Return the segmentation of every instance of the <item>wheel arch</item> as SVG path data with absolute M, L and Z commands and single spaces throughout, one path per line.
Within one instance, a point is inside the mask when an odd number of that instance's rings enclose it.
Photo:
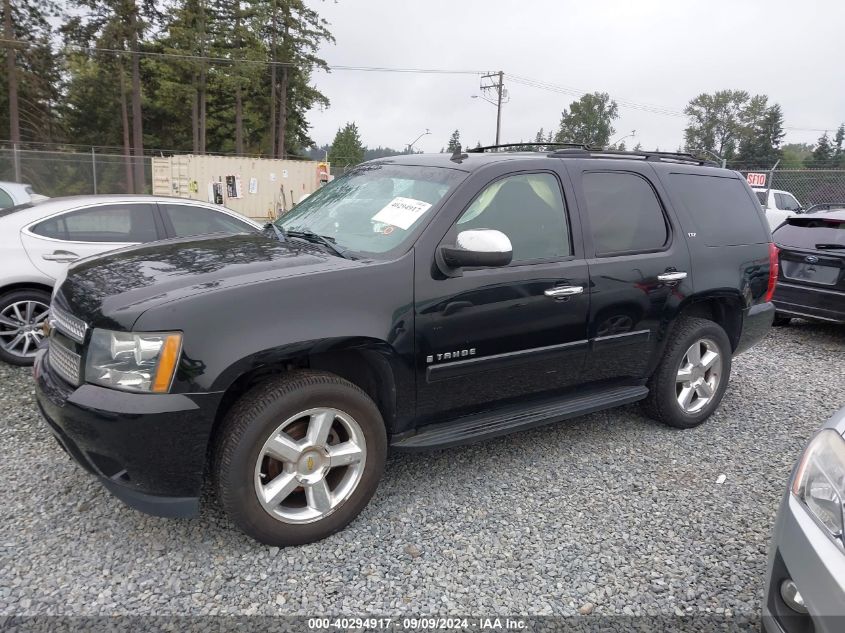
M 737 349 L 741 337 L 743 322 L 743 311 L 744 301 L 742 296 L 737 292 L 726 291 L 692 296 L 688 298 L 681 304 L 676 318 L 691 317 L 701 317 L 715 322 L 725 331 L 731 344 L 732 352 Z
M 28 290 L 32 289 L 47 292 L 45 293 L 52 294 L 53 288 L 52 286 L 42 282 L 32 281 L 25 281 L 21 282 L 15 282 L 0 286 L 0 296 L 8 294 L 12 292 L 23 290 Z
M 392 431 L 398 418 L 403 415 L 401 409 L 413 404 L 413 384 L 406 384 L 407 378 L 398 354 L 394 348 L 384 341 L 370 338 L 352 337 L 309 343 L 287 345 L 280 349 L 263 352 L 237 362 L 224 372 L 216 382 L 215 391 L 224 391 L 215 415 L 208 446 L 212 447 L 229 410 L 242 395 L 258 384 L 273 376 L 302 369 L 311 369 L 329 372 L 347 380 L 362 389 L 375 403 L 382 415 L 388 434 Z

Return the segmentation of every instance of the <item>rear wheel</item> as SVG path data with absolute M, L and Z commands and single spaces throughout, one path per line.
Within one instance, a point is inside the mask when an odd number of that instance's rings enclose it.
M 672 333 L 659 366 L 649 381 L 649 396 L 642 403 L 649 416 L 668 425 L 680 428 L 692 428 L 704 422 L 720 404 L 729 380 L 732 350 L 727 335 L 719 325 L 709 320 L 700 318 L 685 318 L 677 324 Z
M 0 297 L 0 360 L 16 365 L 27 366 L 33 364 L 35 353 L 39 344 L 44 338 L 43 326 L 49 315 L 50 294 L 44 291 L 36 289 L 24 289 L 10 292 Z
M 215 472 L 218 496 L 228 515 L 241 530 L 263 543 L 279 546 L 303 544 L 321 539 L 343 528 L 357 516 L 374 493 L 383 470 L 387 443 L 384 424 L 377 407 L 367 395 L 356 386 L 334 375 L 320 372 L 297 372 L 261 384 L 245 395 L 228 414 L 215 451 Z

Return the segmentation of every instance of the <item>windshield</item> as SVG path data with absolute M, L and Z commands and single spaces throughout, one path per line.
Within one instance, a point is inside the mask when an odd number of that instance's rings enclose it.
M 360 253 L 382 254 L 402 246 L 449 190 L 465 178 L 464 172 L 445 168 L 370 163 L 358 166 L 334 180 L 301 202 L 277 221 L 277 225 L 290 232 L 311 232 L 331 239 L 341 248 Z

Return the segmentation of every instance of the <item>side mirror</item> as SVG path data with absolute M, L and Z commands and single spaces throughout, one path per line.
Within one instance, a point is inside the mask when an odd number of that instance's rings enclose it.
M 462 230 L 457 236 L 455 246 L 443 246 L 439 249 L 442 260 L 445 265 L 452 269 L 467 267 L 500 267 L 509 265 L 512 260 L 512 246 L 508 237 L 500 231 L 491 229 Z

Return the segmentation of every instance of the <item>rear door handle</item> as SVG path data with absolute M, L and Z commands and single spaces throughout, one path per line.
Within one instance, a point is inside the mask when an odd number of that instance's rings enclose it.
M 584 286 L 559 286 L 544 290 L 544 295 L 551 297 L 567 297 L 582 294 L 584 290 Z
M 675 282 L 683 280 L 687 277 L 688 273 L 680 271 L 675 271 L 673 272 L 666 272 L 658 275 L 657 278 L 659 281 L 666 282 Z
M 57 250 L 52 253 L 42 254 L 42 259 L 49 261 L 53 261 L 61 263 L 68 263 L 73 262 L 79 259 L 79 256 L 75 253 L 69 251 Z

